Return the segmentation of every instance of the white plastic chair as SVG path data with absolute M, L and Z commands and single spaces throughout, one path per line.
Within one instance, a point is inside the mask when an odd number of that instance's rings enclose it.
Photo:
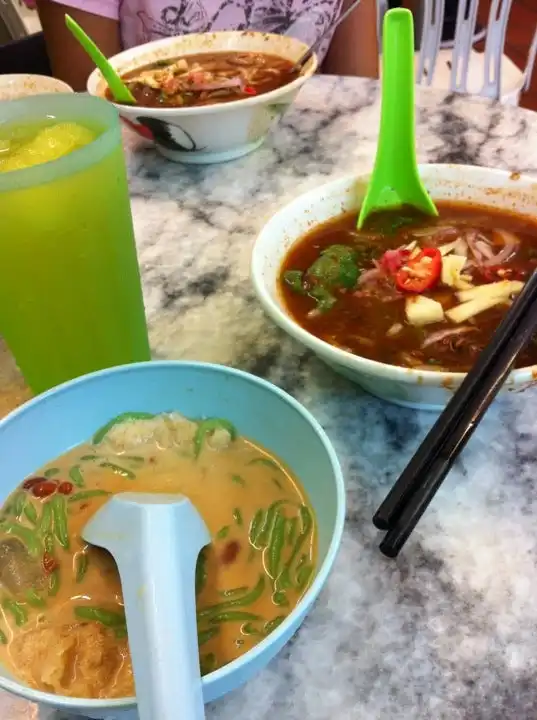
M 475 24 L 479 0 L 460 0 L 457 17 L 454 45 L 452 49 L 441 50 L 440 46 L 444 12 L 444 0 L 422 0 L 422 27 L 420 49 L 416 56 L 416 81 L 421 84 L 453 92 L 473 94 L 500 101 L 506 104 L 518 105 L 521 93 L 529 87 L 537 52 L 537 25 L 532 41 L 525 70 L 521 71 L 504 53 L 505 38 L 512 0 L 492 0 L 486 35 L 485 53 L 479 53 L 472 48 Z M 379 34 L 383 15 L 387 7 L 386 0 L 378 0 Z

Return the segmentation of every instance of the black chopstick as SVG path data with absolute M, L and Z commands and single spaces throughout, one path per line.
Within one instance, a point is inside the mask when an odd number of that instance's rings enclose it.
M 421 516 L 484 413 L 501 387 L 517 356 L 523 349 L 537 328 L 537 272 L 534 272 L 529 281 L 500 324 L 492 339 L 447 406 L 374 516 L 374 524 L 380 529 L 394 531 L 388 533 L 381 546 L 381 550 L 392 557 L 397 554 Z

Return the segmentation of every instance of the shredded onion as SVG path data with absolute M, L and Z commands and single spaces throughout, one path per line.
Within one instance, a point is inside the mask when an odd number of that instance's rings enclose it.
M 430 334 L 424 341 L 421 346 L 423 348 L 427 347 L 433 344 L 441 341 L 449 337 L 461 335 L 476 330 L 476 328 L 469 326 L 463 326 L 461 327 L 444 329 Z
M 486 268 L 487 266 L 500 265 L 506 262 L 516 250 L 519 244 L 519 239 L 511 233 L 500 231 L 496 231 L 494 232 L 504 240 L 504 248 L 496 255 L 487 260 L 483 264 Z
M 361 286 L 373 280 L 377 280 L 383 277 L 383 272 L 378 268 L 376 267 L 371 269 L 364 271 L 361 275 L 358 281 L 358 285 Z
M 217 80 L 213 82 L 192 83 L 188 88 L 189 90 L 196 91 L 210 91 L 222 89 L 239 88 L 243 85 L 243 80 L 238 77 L 233 78 Z
M 479 251 L 481 255 L 484 259 L 484 265 L 486 261 L 492 259 L 494 256 L 494 252 L 486 240 L 480 236 L 475 242 L 475 246 Z

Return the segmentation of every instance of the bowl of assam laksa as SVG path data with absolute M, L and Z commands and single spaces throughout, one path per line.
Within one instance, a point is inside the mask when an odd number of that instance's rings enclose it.
M 313 350 L 332 367 L 374 395 L 400 405 L 435 410 L 443 408 L 490 339 L 499 322 L 537 265 L 537 190 L 533 179 L 499 170 L 453 165 L 422 165 L 419 172 L 439 211 L 439 218 L 423 218 L 404 208 L 374 217 L 365 230 L 357 231 L 357 216 L 369 177 L 340 179 L 305 194 L 276 213 L 265 226 L 255 242 L 252 260 L 252 278 L 259 300 L 270 317 L 288 333 Z M 537 344 L 534 340 L 519 358 L 502 391 L 522 390 L 537 379 Z
M 235 369 L 198 363 L 156 362 L 122 366 L 78 378 L 37 397 L 0 422 L 0 450 L 2 457 L 0 528 L 0 687 L 34 701 L 98 720 L 132 710 L 136 703 L 125 612 L 117 567 L 109 554 L 82 541 L 82 528 L 110 497 L 123 491 L 178 493 L 188 497 L 203 517 L 213 539 L 198 556 L 195 583 L 198 639 L 204 698 L 208 702 L 241 685 L 267 664 L 297 630 L 326 581 L 340 543 L 344 520 L 344 483 L 335 452 L 320 425 L 295 400 L 271 384 Z
M 173 161 L 200 164 L 222 162 L 245 155 L 261 145 L 271 126 L 290 106 L 304 82 L 314 73 L 317 67 L 316 56 L 311 58 L 299 74 L 292 67 L 308 47 L 292 37 L 248 31 L 234 31 L 186 35 L 160 40 L 130 49 L 110 59 L 110 63 L 118 72 L 136 99 L 135 105 L 117 105 L 122 117 L 142 134 L 152 138 L 161 154 Z M 100 71 L 94 70 L 88 81 L 88 92 L 113 100 Z

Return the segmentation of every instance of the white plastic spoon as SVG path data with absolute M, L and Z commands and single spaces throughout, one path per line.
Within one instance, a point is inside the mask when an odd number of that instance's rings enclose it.
M 199 551 L 210 542 L 210 535 L 204 522 L 190 501 L 179 495 L 124 493 L 115 496 L 94 515 L 83 531 L 85 541 L 109 551 L 116 561 L 121 580 L 140 720 L 201 720 L 205 718 L 198 653 L 195 592 L 195 569 Z

